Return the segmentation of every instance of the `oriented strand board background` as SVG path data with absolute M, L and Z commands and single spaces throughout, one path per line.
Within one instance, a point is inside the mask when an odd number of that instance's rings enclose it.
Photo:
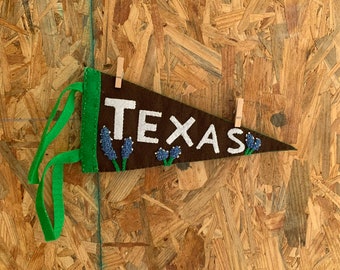
M 267 154 L 175 166 L 165 169 L 160 167 L 117 174 L 82 175 L 79 165 L 67 166 L 64 189 L 66 212 L 65 226 L 60 240 L 45 244 L 35 211 L 35 186 L 27 186 L 27 173 L 49 113 L 63 87 L 82 78 L 83 66 L 89 64 L 90 40 L 89 0 L 0 0 L 0 269 L 258 269 L 340 269 L 340 81 L 340 3 L 336 0 L 99 0 L 93 4 L 95 32 L 95 67 L 104 72 L 114 75 L 117 56 L 125 57 L 125 79 L 219 116 L 233 119 L 235 97 L 242 96 L 245 100 L 243 125 L 297 146 L 297 152 Z M 80 106 L 61 136 L 49 150 L 45 160 L 60 152 L 79 147 Z

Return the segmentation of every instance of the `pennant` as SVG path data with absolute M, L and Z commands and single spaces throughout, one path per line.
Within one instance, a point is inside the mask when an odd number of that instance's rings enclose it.
M 181 163 L 259 153 L 274 151 L 293 150 L 293 147 L 246 128 L 235 128 L 232 123 L 156 93 L 139 86 L 123 80 L 121 88 L 115 88 L 115 77 L 109 76 L 91 68 L 85 68 L 84 82 L 77 82 L 70 85 L 63 90 L 51 112 L 46 125 L 36 154 L 30 168 L 28 179 L 30 184 L 38 184 L 36 200 L 36 209 L 46 241 L 54 240 L 59 238 L 64 224 L 64 205 L 62 192 L 63 188 L 64 165 L 81 161 L 82 172 L 123 171 L 162 165 L 169 166 L 175 163 Z M 75 95 L 78 93 L 82 94 L 81 131 L 80 148 L 58 154 L 49 161 L 39 177 L 39 169 L 47 149 L 68 122 L 75 108 Z M 44 192 L 45 175 L 52 169 L 52 195 L 54 219 L 53 224 L 45 207 Z M 63 96 L 67 96 L 63 109 L 59 109 Z M 58 111 L 62 111 L 55 122 Z
M 163 165 L 168 166 L 175 163 L 182 163 L 244 155 L 274 151 L 293 150 L 293 147 L 254 131 L 244 128 L 235 128 L 234 123 L 207 113 L 169 98 L 127 81 L 123 80 L 121 88 L 115 88 L 115 77 L 88 68 L 86 73 L 84 94 L 93 93 L 87 97 L 100 103 L 95 105 L 98 110 L 98 122 L 93 124 L 95 130 L 90 133 L 96 133 L 95 139 L 81 141 L 82 147 L 86 153 L 97 150 L 91 161 L 82 159 L 83 170 L 91 172 L 95 167 L 100 171 L 116 171 L 137 169 Z M 85 105 L 83 102 L 83 111 L 87 110 L 88 103 L 85 98 Z M 95 82 L 92 77 L 91 73 L 97 73 Z M 89 145 L 90 140 L 95 145 Z M 90 130 L 82 130 L 86 133 Z

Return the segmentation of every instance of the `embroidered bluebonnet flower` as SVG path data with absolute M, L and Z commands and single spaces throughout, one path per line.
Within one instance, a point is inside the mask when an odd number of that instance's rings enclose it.
M 255 139 L 253 135 L 249 132 L 246 134 L 246 140 L 245 138 L 246 144 L 248 149 L 252 149 L 254 145 L 255 141 Z
M 174 159 L 179 158 L 179 157 L 181 153 L 181 147 L 179 146 L 174 146 L 170 151 L 170 158 Z
M 107 156 L 110 161 L 115 160 L 117 159 L 117 155 L 115 151 L 112 146 L 112 139 L 110 136 L 110 130 L 105 126 L 104 125 L 102 129 L 101 130 L 100 135 L 101 141 L 100 139 L 101 147 L 101 148 L 106 156 Z
M 129 158 L 130 155 L 133 151 L 133 147 L 132 149 L 133 142 L 131 138 L 132 137 L 129 137 L 124 139 L 124 143 L 122 147 L 121 153 L 122 159 L 126 159 Z
M 133 146 L 133 142 L 131 137 L 129 137 L 124 139 L 124 143 L 123 143 L 121 151 L 122 163 L 122 170 L 125 171 L 126 169 L 126 164 L 128 159 L 130 155 L 133 151 L 132 144 Z
M 170 156 L 167 162 L 168 167 L 169 166 L 173 163 L 174 159 L 179 158 L 180 154 L 181 154 L 181 150 L 180 146 L 174 146 L 170 151 Z
M 117 155 L 112 145 L 112 139 L 110 136 L 111 131 L 105 126 L 104 125 L 100 132 L 100 138 L 101 148 L 106 156 L 107 156 L 109 160 L 111 160 L 113 164 L 116 171 L 121 171 L 119 165 L 116 160 L 117 160 Z M 127 160 L 133 151 L 132 144 L 133 146 L 133 142 L 131 137 L 129 137 L 124 139 L 124 143 L 123 143 L 121 151 L 122 163 L 122 171 L 125 171 L 126 169 Z
M 255 139 L 253 135 L 249 132 L 246 135 L 246 139 L 245 139 L 247 147 L 246 152 L 245 150 L 245 155 L 251 155 L 254 151 L 258 151 L 261 146 L 261 140 L 258 138 Z
M 167 159 L 169 156 L 169 151 L 166 150 L 160 147 L 158 151 L 156 152 L 155 153 L 157 160 L 162 161 L 163 161 L 164 165 L 167 166 Z
M 155 153 L 157 160 L 162 161 L 168 158 L 169 154 L 169 151 L 166 150 L 162 148 L 158 148 L 160 149 L 156 152 Z
M 157 160 L 162 161 L 163 161 L 165 167 L 166 166 L 170 166 L 172 163 L 174 159 L 179 158 L 180 154 L 181 154 L 181 150 L 180 146 L 174 146 L 170 151 L 170 152 L 162 148 L 158 148 L 160 149 L 156 152 L 155 153 Z
M 101 129 L 100 135 L 101 141 L 100 139 L 101 147 L 101 148 L 104 153 L 108 158 L 110 160 L 111 160 L 114 166 L 116 171 L 120 171 L 120 168 L 116 160 L 117 159 L 117 155 L 115 151 L 112 146 L 112 139 L 110 136 L 111 131 L 105 126 Z
M 256 138 L 256 140 L 254 144 L 253 150 L 258 151 L 261 146 L 261 140 L 258 138 Z

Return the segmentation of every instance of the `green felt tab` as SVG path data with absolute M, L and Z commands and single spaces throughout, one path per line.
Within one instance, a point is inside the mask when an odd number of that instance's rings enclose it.
M 62 91 L 48 119 L 47 123 L 43 132 L 41 141 L 38 149 L 31 166 L 29 172 L 28 179 L 30 184 L 38 184 L 39 182 L 38 170 L 46 151 L 48 147 L 59 134 L 63 128 L 67 123 L 74 110 L 75 93 L 79 92 L 82 93 L 83 89 L 83 83 L 77 82 L 70 85 Z M 59 106 L 63 97 L 68 94 L 69 94 L 65 105 L 58 119 L 53 126 L 52 122 L 58 111 Z
M 66 152 L 60 154 L 51 159 L 45 168 L 38 186 L 36 200 L 36 209 L 42 229 L 46 241 L 51 241 L 55 240 L 59 238 L 64 224 L 64 219 L 65 213 L 64 213 L 63 186 L 63 180 L 64 174 L 63 172 L 64 164 L 68 164 L 75 163 L 79 161 L 79 149 Z M 45 177 L 47 172 L 51 167 L 53 168 L 52 173 L 52 197 L 53 203 L 54 225 L 53 225 L 46 209 L 44 197 L 44 191 Z
M 98 172 L 97 151 L 97 133 L 99 110 L 100 105 L 101 83 L 101 73 L 95 69 L 86 67 L 85 69 L 84 80 L 84 88 L 82 102 L 82 108 L 81 131 L 81 137 L 80 156 L 82 164 L 82 171 L 86 173 L 89 172 Z
M 77 92 L 82 93 L 83 91 L 83 85 L 81 82 L 77 82 L 70 85 L 62 91 L 49 117 L 44 130 L 40 144 L 29 171 L 28 178 L 30 184 L 39 184 L 36 197 L 36 208 L 38 216 L 45 239 L 47 241 L 55 240 L 60 236 L 64 222 L 64 205 L 62 192 L 63 186 L 63 169 L 65 164 L 78 162 L 80 160 L 79 149 L 73 150 L 59 154 L 51 159 L 45 167 L 41 178 L 39 178 L 39 168 L 45 155 L 46 151 L 49 146 L 60 133 L 69 120 L 75 109 L 75 96 Z M 52 197 L 53 203 L 54 225 L 52 223 L 45 206 L 44 193 L 45 175 L 51 167 L 52 169 Z M 68 94 L 68 96 L 65 104 L 58 119 L 54 122 L 55 117 L 57 113 L 63 97 Z

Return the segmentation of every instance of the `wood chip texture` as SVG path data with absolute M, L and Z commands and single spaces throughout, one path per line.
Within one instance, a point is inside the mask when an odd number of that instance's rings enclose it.
M 335 0 L 119 0 L 85 0 L 0 0 L 0 269 L 213 269 L 339 269 L 340 261 L 340 62 L 340 2 Z M 83 78 L 83 67 L 90 64 L 90 13 L 93 17 L 95 67 L 104 73 L 115 74 L 118 55 L 125 58 L 125 79 L 220 117 L 234 119 L 236 97 L 244 98 L 242 125 L 296 146 L 297 151 L 264 154 L 133 171 L 124 173 L 82 174 L 79 163 L 65 167 L 64 197 L 66 214 L 65 225 L 59 240 L 45 243 L 36 213 L 35 202 L 36 187 L 27 185 L 27 173 L 36 151 L 51 108 L 65 86 Z M 59 138 L 55 140 L 46 153 L 45 162 L 58 153 L 79 147 L 80 101 L 78 96 L 76 111 Z M 50 184 L 47 180 L 46 189 L 47 206 L 51 198 Z

